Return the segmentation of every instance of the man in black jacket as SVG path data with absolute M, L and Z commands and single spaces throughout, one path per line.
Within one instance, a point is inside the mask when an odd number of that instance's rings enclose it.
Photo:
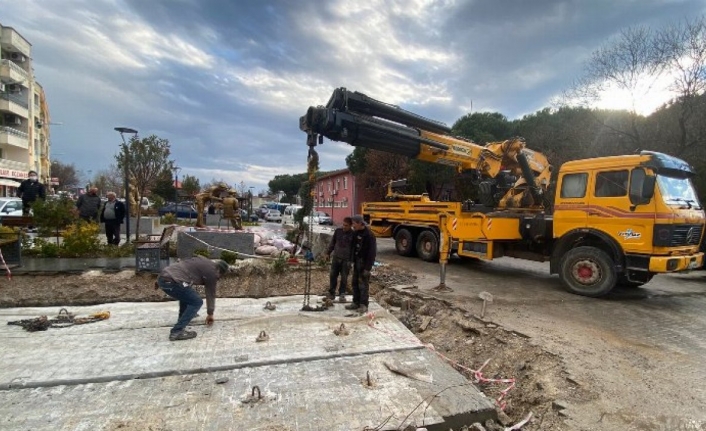
M 336 287 L 339 275 L 340 275 L 339 291 L 339 302 L 346 302 L 345 296 L 352 251 L 351 247 L 353 232 L 351 229 L 352 221 L 351 217 L 344 217 L 342 226 L 335 230 L 325 255 L 326 260 L 331 256 L 330 282 L 328 296 L 332 301 L 335 297 Z
M 361 313 L 365 313 L 368 311 L 369 299 L 369 285 L 370 273 L 376 258 L 376 238 L 366 225 L 362 215 L 356 215 L 352 217 L 352 227 L 354 232 L 352 245 L 353 263 L 353 278 L 352 282 L 353 292 L 353 303 L 344 308 L 351 310 L 356 310 Z
M 125 205 L 116 199 L 116 195 L 113 191 L 106 194 L 108 201 L 103 206 L 100 213 L 100 221 L 105 224 L 105 231 L 108 244 L 119 245 L 120 241 L 120 227 L 125 217 Z
M 23 208 L 23 216 L 28 216 L 30 212 L 32 204 L 39 198 L 43 200 L 46 198 L 45 186 L 38 181 L 37 171 L 30 170 L 28 174 L 28 179 L 22 181 L 17 190 L 17 197 L 22 198 Z

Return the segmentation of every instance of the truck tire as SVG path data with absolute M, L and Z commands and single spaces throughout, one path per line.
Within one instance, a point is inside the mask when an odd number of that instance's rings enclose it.
M 564 255 L 561 261 L 560 277 L 566 290 L 572 293 L 584 296 L 593 297 L 599 297 L 605 295 L 613 289 L 617 281 L 617 276 L 614 263 L 607 253 L 597 248 L 588 246 L 583 246 L 572 249 Z
M 408 257 L 413 255 L 415 251 L 415 247 L 414 238 L 411 232 L 408 229 L 402 228 L 397 231 L 395 235 L 395 244 L 397 252 L 399 255 Z
M 424 230 L 419 234 L 416 247 L 418 256 L 425 261 L 432 262 L 438 261 L 439 257 L 439 241 L 435 233 L 429 230 Z

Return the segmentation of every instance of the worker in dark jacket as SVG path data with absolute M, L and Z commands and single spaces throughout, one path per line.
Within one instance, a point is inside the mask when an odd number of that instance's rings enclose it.
M 353 303 L 344 308 L 351 310 L 357 310 L 361 313 L 365 313 L 368 311 L 369 299 L 369 285 L 370 273 L 376 258 L 376 238 L 366 225 L 361 215 L 356 215 L 352 217 L 352 227 L 354 232 L 352 245 L 353 265 L 353 278 L 352 282 L 353 292 Z
M 344 217 L 342 226 L 335 230 L 324 257 L 327 259 L 331 257 L 330 282 L 328 296 L 332 301 L 335 297 L 336 287 L 340 274 L 339 293 L 339 302 L 346 302 L 345 296 L 348 277 L 351 261 L 352 248 L 351 247 L 353 232 L 351 228 L 352 220 L 350 217 Z
M 222 260 L 213 261 L 204 257 L 199 256 L 175 263 L 163 269 L 159 276 L 155 285 L 162 289 L 166 294 L 179 301 L 179 316 L 177 322 L 170 332 L 169 340 L 173 341 L 190 339 L 196 337 L 196 331 L 187 331 L 186 327 L 196 315 L 203 304 L 203 301 L 192 285 L 204 285 L 205 289 L 207 305 L 207 312 L 206 325 L 212 325 L 214 321 L 215 300 L 217 280 L 230 269 L 228 263 Z
M 87 222 L 98 222 L 98 214 L 101 203 L 101 199 L 98 195 L 98 188 L 92 186 L 86 193 L 81 195 L 76 203 L 76 207 L 79 212 L 79 218 Z
M 31 205 L 39 198 L 43 200 L 46 198 L 45 186 L 38 181 L 38 176 L 36 171 L 31 170 L 28 174 L 28 179 L 22 181 L 17 190 L 17 197 L 22 198 L 23 208 L 23 216 L 29 216 Z

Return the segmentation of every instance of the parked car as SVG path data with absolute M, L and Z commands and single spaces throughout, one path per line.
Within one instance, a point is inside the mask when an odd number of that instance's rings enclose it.
M 22 216 L 22 200 L 19 198 L 8 197 L 0 198 L 0 218 L 7 216 Z
M 308 224 L 323 225 L 333 225 L 332 219 L 327 213 L 320 211 L 314 211 L 313 215 L 304 217 L 304 222 Z
M 273 222 L 280 223 L 282 222 L 282 218 L 281 213 L 277 210 L 272 209 L 268 211 L 268 212 L 264 217 L 267 222 Z
M 191 205 L 175 204 L 169 204 L 159 209 L 158 213 L 160 217 L 170 213 L 175 215 L 178 218 L 183 218 L 196 219 L 198 216 L 198 212 L 195 207 Z M 206 213 L 204 213 L 204 218 L 206 217 Z
M 282 220 L 282 224 L 295 225 L 295 217 L 297 214 L 303 207 L 299 205 L 291 205 L 284 209 Z

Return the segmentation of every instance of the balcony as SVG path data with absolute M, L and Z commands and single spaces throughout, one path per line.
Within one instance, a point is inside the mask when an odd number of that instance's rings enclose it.
M 4 159 L 0 159 L 0 177 L 26 178 L 27 174 L 29 170 L 29 164 L 12 160 Z
M 3 27 L 0 37 L 0 44 L 5 50 L 19 52 L 27 58 L 30 58 L 31 48 L 30 43 L 11 27 Z
M 12 128 L 7 126 L 0 126 L 0 145 L 7 145 L 20 148 L 27 150 L 29 147 L 29 135 L 26 133 Z
M 29 106 L 28 102 L 26 98 L 15 94 L 7 93 L 0 93 L 0 111 L 4 111 L 6 113 L 11 113 L 23 118 L 28 119 L 29 115 L 28 106 Z
M 8 59 L 2 59 L 0 62 L 0 78 L 3 78 L 3 81 L 8 82 L 24 82 L 29 80 L 29 76 L 28 72 L 14 62 Z

